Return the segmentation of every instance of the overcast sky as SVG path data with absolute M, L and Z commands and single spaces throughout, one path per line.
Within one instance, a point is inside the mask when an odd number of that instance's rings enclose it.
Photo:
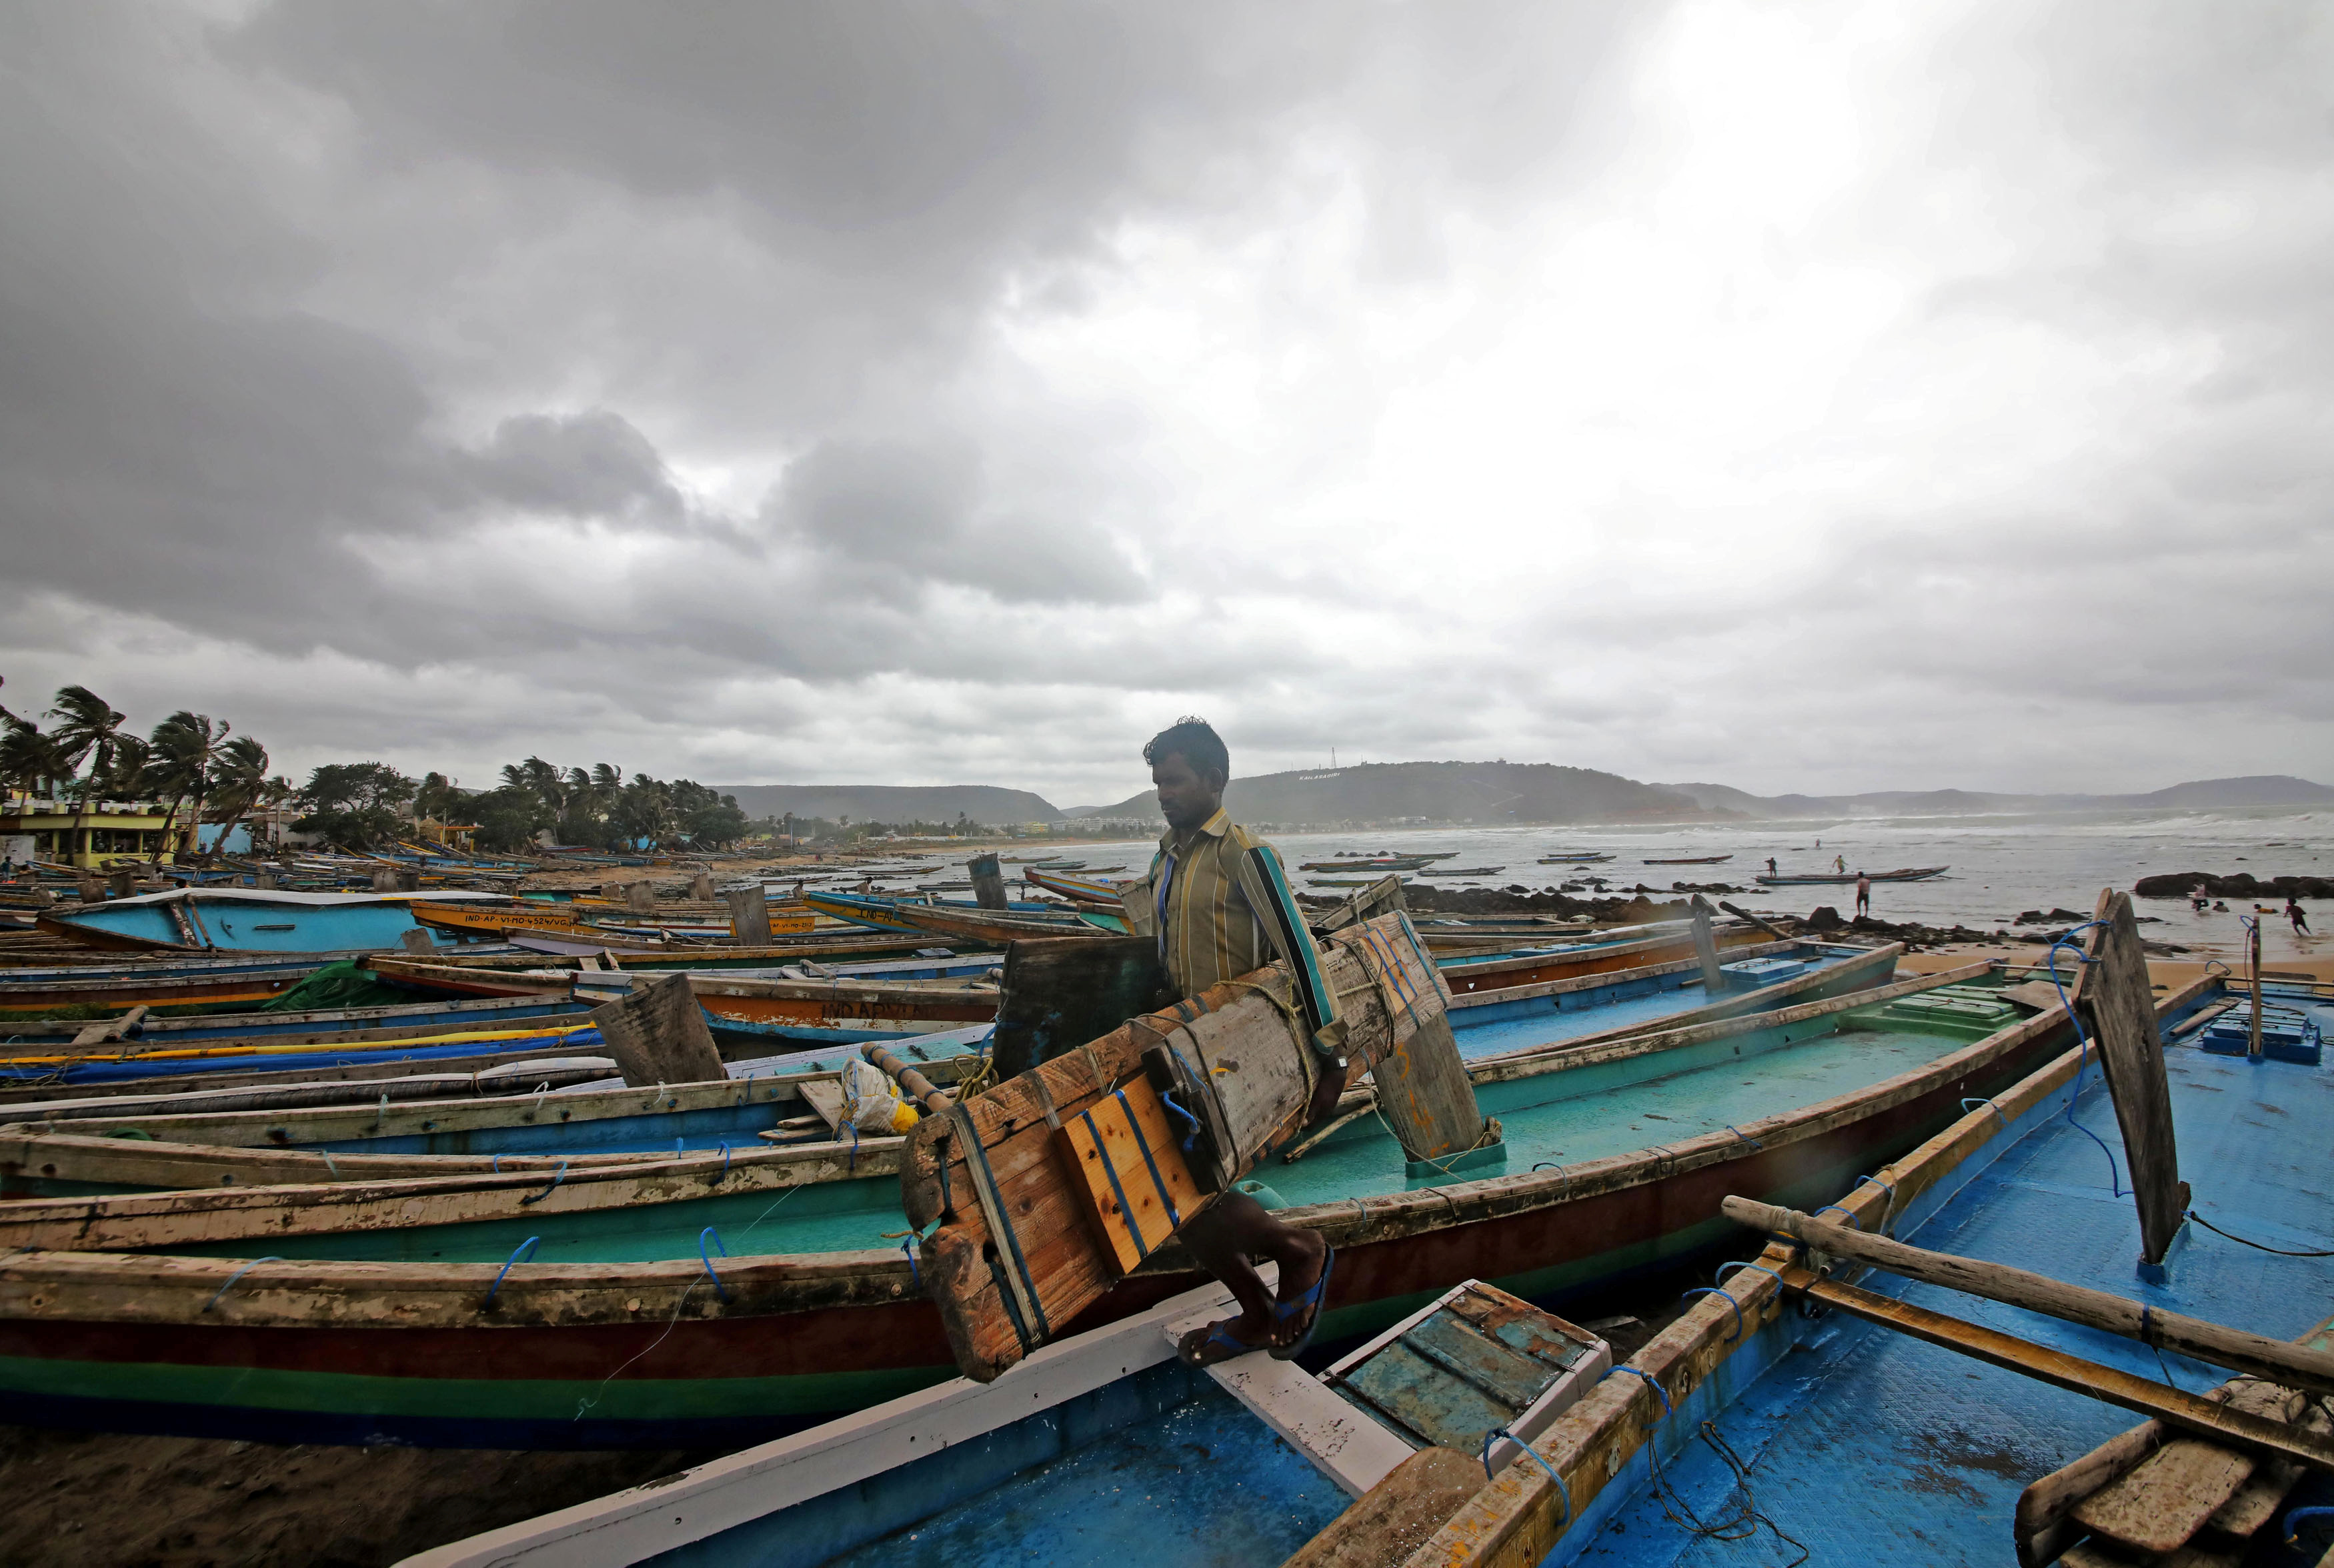
M 1341 761 L 1507 757 L 1771 789 L 2140 789 L 2229 773 L 2334 773 L 2334 5 L 2299 4 L 306 4 L 177 6 L 5 0 L 0 55 L 0 701 L 26 713 L 64 681 L 91 684 L 143 727 L 184 705 L 259 736 L 286 770 L 372 756 L 478 784 L 525 754 L 716 782 L 998 783 L 1085 804 L 1141 787 L 1140 742 L 1184 711 L 1213 718 L 1244 774 Z

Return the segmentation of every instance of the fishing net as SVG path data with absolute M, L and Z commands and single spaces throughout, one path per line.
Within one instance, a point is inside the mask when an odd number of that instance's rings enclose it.
M 382 983 L 376 976 L 353 962 L 342 961 L 326 965 L 261 1006 L 262 1011 L 298 1012 L 374 1007 L 407 1004 L 416 1000 L 411 994 Z

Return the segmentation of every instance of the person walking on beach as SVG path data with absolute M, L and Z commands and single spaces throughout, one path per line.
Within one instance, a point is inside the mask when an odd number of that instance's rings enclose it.
M 1845 875 L 1845 867 L 1844 857 L 1836 854 L 1835 861 L 1836 874 Z
M 2311 934 L 2308 926 L 2306 914 L 2296 895 L 2289 895 L 2284 910 L 2295 936 L 2307 936 Z
M 1132 891 L 1154 919 L 1160 957 L 1173 996 L 1182 1000 L 1282 958 L 1301 971 L 1318 965 L 1312 937 L 1288 888 L 1277 852 L 1231 821 L 1221 803 L 1230 772 L 1228 748 L 1206 721 L 1187 717 L 1153 737 L 1144 749 L 1167 827 L 1146 879 Z M 1285 1224 L 1248 1195 L 1224 1191 L 1175 1232 L 1192 1259 L 1232 1292 L 1241 1314 L 1192 1330 L 1179 1342 L 1178 1354 L 1188 1365 L 1207 1366 L 1261 1349 L 1288 1360 L 1309 1343 L 1325 1300 L 1335 1255 L 1318 1233 Z M 1308 1017 L 1319 1071 L 1306 1122 L 1315 1126 L 1334 1111 L 1347 1077 L 1341 1021 Z M 1268 1289 L 1250 1263 L 1267 1257 L 1279 1267 L 1277 1293 Z
M 1860 873 L 1856 884 L 1856 916 L 1860 919 L 1869 914 L 1871 897 L 1871 880 L 1868 874 Z

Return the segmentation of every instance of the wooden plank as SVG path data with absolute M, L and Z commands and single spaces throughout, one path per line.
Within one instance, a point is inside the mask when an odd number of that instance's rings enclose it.
M 2161 1422 L 2151 1419 L 2112 1438 L 2090 1452 L 2030 1484 L 2020 1497 L 2013 1514 L 2013 1532 L 2020 1568 L 2044 1568 L 2082 1533 L 2066 1522 L 2077 1505 L 2156 1451 L 2168 1435 Z
M 1349 1394 L 1426 1442 L 1465 1448 L 1480 1445 L 1486 1432 L 1507 1424 L 1521 1407 L 1521 1402 L 1502 1401 L 1453 1374 L 1439 1361 L 1424 1355 L 1405 1338 L 1384 1348 L 1340 1380 Z
M 1377 1065 L 1370 1079 L 1379 1106 L 1410 1162 L 1442 1161 L 1498 1140 L 1480 1108 L 1468 1068 L 1457 1047 L 1447 1015 L 1438 1015 L 1423 1021 L 1410 1039 Z
M 70 1049 L 77 1050 L 125 1040 L 148 1014 L 149 1008 L 143 1004 L 132 1007 L 120 1018 L 94 1023 L 78 1032 L 71 1043 Z
M 2281 1457 L 2262 1461 L 2245 1485 L 2210 1520 L 2212 1529 L 2240 1539 L 2251 1537 L 2273 1516 L 2283 1499 L 2300 1478 L 2300 1467 Z M 2312 1406 L 2302 1423 L 2310 1429 L 2322 1433 L 2334 1431 L 2334 1427 L 2322 1406 Z
M 624 997 L 593 1009 L 588 1018 L 603 1034 L 605 1053 L 615 1061 L 628 1086 L 725 1080 L 727 1073 L 687 974 L 675 974 L 639 980 Z
M 1352 1496 L 1362 1496 L 1409 1457 L 1414 1447 L 1329 1390 L 1296 1363 L 1253 1352 L 1208 1368 L 1210 1377 Z M 1163 1335 L 1170 1343 L 1178 1342 L 1183 1334 L 1217 1318 L 1211 1310 L 1192 1314 L 1167 1323 Z
M 1484 1484 L 1481 1466 L 1476 1457 L 1449 1448 L 1432 1447 L 1417 1450 L 1289 1558 L 1281 1568 L 1377 1568 L 1400 1560 L 1428 1538 Z
M 2252 1476 L 2255 1465 L 2249 1456 L 2191 1438 L 2175 1436 L 2125 1475 L 2079 1504 L 2071 1514 L 2075 1522 L 2097 1534 L 2144 1552 L 2164 1554 L 2185 1545 Z
M 1776 1206 L 1729 1196 L 1721 1206 L 1728 1218 L 1757 1229 L 1787 1234 L 1818 1250 L 1881 1268 L 1888 1272 L 2097 1328 L 2242 1372 L 2322 1393 L 2334 1392 L 2334 1353 L 2303 1343 L 2283 1341 L 2175 1313 L 2005 1265 L 1934 1252 Z
M 1561 1373 L 1560 1366 L 1548 1364 L 1483 1334 L 1461 1315 L 1446 1310 L 1432 1315 L 1403 1336 L 1403 1342 L 1421 1354 L 1429 1356 L 1496 1400 L 1520 1410 Z
M 2107 889 L 2100 895 L 2087 945 L 2087 963 L 2080 992 L 2082 1008 L 2091 1021 L 2121 1130 L 2142 1231 L 2142 1263 L 2160 1265 L 2185 1219 L 2190 1192 L 2179 1179 L 2172 1110 L 2149 978 L 2129 895 Z
M 2320 1470 L 2334 1474 L 2334 1439 L 2231 1409 L 2213 1400 L 1953 1317 L 1823 1278 L 1800 1265 L 1782 1270 L 1783 1284 L 1857 1317 L 2057 1387 L 2151 1416 L 2182 1430 L 2266 1455 L 2282 1455 Z
M 844 1122 L 844 1095 L 839 1084 L 834 1080 L 804 1082 L 796 1086 L 796 1094 L 833 1130 L 839 1133 Z
M 757 881 L 748 885 L 730 888 L 723 894 L 729 911 L 733 938 L 739 944 L 749 946 L 767 946 L 771 938 L 771 924 L 766 889 Z
M 1174 1143 L 1168 1139 L 1155 1089 L 1139 1078 L 1118 1092 L 1065 1119 L 1059 1134 L 1067 1165 L 1080 1178 L 1075 1190 L 1086 1200 L 1086 1215 L 1116 1259 L 1121 1273 L 1129 1272 L 1170 1239 L 1182 1218 L 1198 1211 L 1204 1200 Z M 1149 1111 L 1148 1119 L 1138 1118 L 1137 1107 Z
M 967 861 L 977 906 L 984 909 L 1006 910 L 1009 905 L 997 855 L 992 851 L 973 856 Z
M 1691 917 L 1693 942 L 1706 996 L 1714 1000 L 1723 993 L 1725 978 L 1720 967 L 1709 907 L 1701 895 L 1695 895 L 1692 900 Z

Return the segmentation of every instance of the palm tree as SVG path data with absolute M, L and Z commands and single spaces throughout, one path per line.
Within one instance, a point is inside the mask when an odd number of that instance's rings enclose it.
M 228 832 L 242 821 L 258 802 L 268 783 L 269 755 L 262 744 L 247 735 L 233 737 L 218 747 L 207 779 L 214 796 L 212 814 L 223 825 L 220 839 L 222 848 Z
M 92 793 L 112 778 L 121 727 L 128 719 L 84 686 L 73 685 L 58 689 L 48 716 L 59 721 L 50 736 L 59 754 L 75 770 L 86 759 L 91 767 L 75 790 L 76 804 L 68 863 L 88 851 L 84 824 Z
M 38 796 L 42 785 L 69 771 L 49 735 L 43 734 L 33 724 L 0 710 L 0 784 L 14 785 L 29 796 Z
M 179 804 L 191 796 L 194 807 L 182 841 L 182 851 L 191 854 L 195 848 L 204 800 L 209 789 L 212 771 L 231 728 L 205 716 L 181 709 L 158 726 L 150 736 L 151 755 L 147 771 L 147 782 L 156 792 L 169 791 L 170 803 L 166 818 L 165 839 L 175 825 Z

